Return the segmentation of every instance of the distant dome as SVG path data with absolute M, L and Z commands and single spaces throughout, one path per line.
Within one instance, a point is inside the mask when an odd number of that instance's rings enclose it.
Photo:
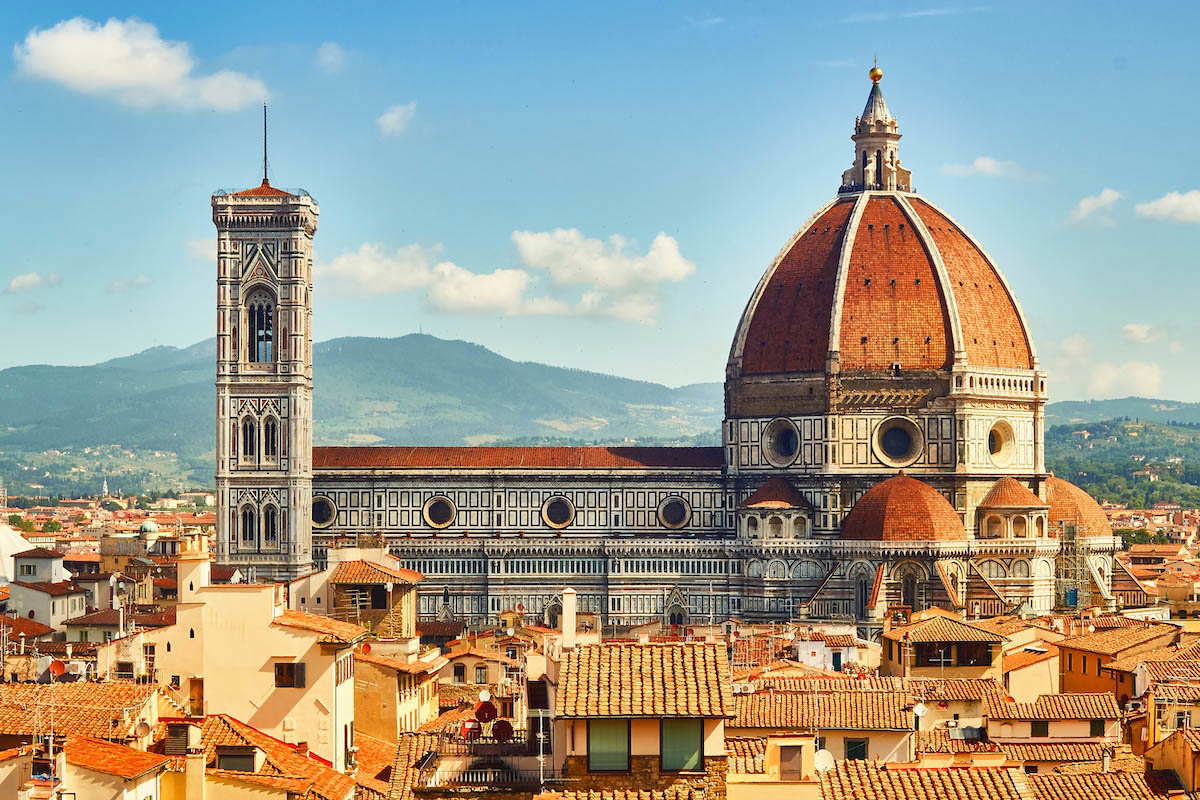
M 154 521 L 150 519 L 146 519 L 141 524 L 139 529 L 141 533 L 159 533 L 159 525 Z
M 967 536 L 962 519 L 946 499 L 927 483 L 901 473 L 874 486 L 860 498 L 843 522 L 841 535 L 842 539 L 876 541 L 944 541 L 967 540 Z
M 1023 484 L 1011 477 L 1005 477 L 1000 479 L 995 483 L 982 502 L 979 503 L 979 508 L 996 509 L 1015 508 L 1013 509 L 1045 508 L 1049 505 Z
M 1075 524 L 1077 528 L 1077 535 L 1090 536 L 1113 536 L 1112 529 L 1105 513 L 1098 503 L 1083 489 L 1063 479 L 1051 476 L 1046 482 L 1049 505 L 1049 520 L 1052 530 L 1057 534 L 1060 530 L 1060 523 L 1064 521 Z

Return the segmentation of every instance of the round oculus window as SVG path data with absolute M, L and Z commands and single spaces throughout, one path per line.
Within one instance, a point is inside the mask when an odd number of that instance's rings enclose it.
M 772 466 L 781 467 L 789 466 L 795 461 L 800 449 L 799 433 L 795 425 L 791 420 L 784 418 L 777 418 L 767 425 L 764 431 L 761 444 L 764 456 Z
M 661 524 L 665 527 L 673 529 L 680 529 L 687 525 L 690 519 L 692 511 L 690 505 L 682 497 L 669 497 L 660 504 L 658 511 L 658 517 Z
M 987 439 L 988 454 L 993 463 L 999 466 L 1006 466 L 1011 462 L 1015 446 L 1015 435 L 1011 425 L 1007 421 L 1001 420 L 995 423 L 989 431 Z
M 328 527 L 333 524 L 336 518 L 336 508 L 331 499 L 321 496 L 313 498 L 312 505 L 312 522 L 315 527 L 322 528 Z
M 426 523 L 431 527 L 440 529 L 448 527 L 453 523 L 458 510 L 452 500 L 444 496 L 436 496 L 429 499 L 423 507 L 423 515 Z
M 883 421 L 876 429 L 875 438 L 875 448 L 879 459 L 892 466 L 905 466 L 915 461 L 919 456 L 923 448 L 923 439 L 919 427 L 910 419 L 903 417 L 893 417 Z
M 571 524 L 575 515 L 575 507 L 568 498 L 561 496 L 550 497 L 543 505 L 542 510 L 543 521 L 550 527 L 558 529 L 565 528 Z

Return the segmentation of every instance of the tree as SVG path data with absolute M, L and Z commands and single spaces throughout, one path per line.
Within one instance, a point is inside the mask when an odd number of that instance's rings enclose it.
M 105 501 L 99 506 L 104 510 L 110 512 L 115 512 L 121 510 L 121 506 L 117 503 L 112 501 Z
M 43 525 L 42 532 L 47 533 L 54 533 L 62 531 L 62 524 L 55 520 L 48 520 Z
M 11 527 L 18 528 L 23 521 L 23 517 L 18 514 L 10 514 L 7 518 L 7 522 Z

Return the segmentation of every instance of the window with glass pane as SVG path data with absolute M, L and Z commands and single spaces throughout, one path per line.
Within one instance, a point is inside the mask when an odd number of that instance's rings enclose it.
M 662 770 L 667 771 L 690 770 L 698 770 L 702 768 L 702 748 L 703 742 L 702 719 L 664 719 L 661 723 L 662 739 L 661 748 Z
M 610 720 L 594 719 L 588 721 L 587 727 L 588 749 L 588 771 L 629 771 L 629 753 L 630 737 L 628 720 Z

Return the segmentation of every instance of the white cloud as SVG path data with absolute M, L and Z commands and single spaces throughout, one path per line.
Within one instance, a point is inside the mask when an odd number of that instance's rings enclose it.
M 31 272 L 14 276 L 2 292 L 2 294 L 16 294 L 33 290 L 44 287 L 56 286 L 62 283 L 62 277 L 56 273 L 41 274 L 36 272 Z
M 405 132 L 415 115 L 416 107 L 416 101 L 401 105 L 392 106 L 377 118 L 376 123 L 382 135 L 387 136 L 398 136 Z
M 941 170 L 943 174 L 960 177 L 969 177 L 978 176 L 1028 182 L 1034 182 L 1042 180 L 1042 176 L 1025 168 L 1013 161 L 1001 161 L 988 156 L 979 156 L 969 164 L 945 164 Z
M 118 279 L 111 282 L 106 288 L 107 293 L 119 293 L 147 287 L 151 284 L 151 279 L 142 273 L 133 277 Z
M 688 18 L 688 23 L 691 27 L 698 28 L 712 27 L 724 24 L 728 20 L 721 16 L 708 16 L 700 18 Z
M 341 46 L 333 42 L 326 42 L 319 46 L 316 53 L 318 67 L 327 74 L 334 74 L 341 71 L 345 63 L 346 54 Z
M 1081 222 L 1097 212 L 1103 211 L 1111 208 L 1122 196 L 1121 192 L 1110 188 L 1103 188 L 1099 194 L 1091 196 L 1086 196 L 1079 200 L 1075 207 L 1071 212 L 1068 219 L 1073 223 Z M 1111 223 L 1111 219 L 1104 218 Z
M 1121 364 L 1101 363 L 1094 366 L 1091 371 L 1087 386 L 1088 396 L 1098 399 L 1129 396 L 1156 397 L 1161 394 L 1163 375 L 1161 367 L 1155 363 L 1130 361 Z
M 437 262 L 442 249 L 410 245 L 390 253 L 377 244 L 364 244 L 356 251 L 345 253 L 319 267 L 319 278 L 331 281 L 336 290 L 359 295 L 388 295 L 421 290 L 427 303 L 436 310 L 460 313 L 495 313 L 511 316 L 574 315 L 611 318 L 652 325 L 660 311 L 659 284 L 682 280 L 694 272 L 696 266 L 681 255 L 676 240 L 661 232 L 644 255 L 628 254 L 629 241 L 617 235 L 605 241 L 587 238 L 576 229 L 559 229 L 549 232 L 515 231 L 512 235 L 521 264 L 519 268 L 497 269 L 488 273 L 474 272 L 448 261 Z M 570 286 L 584 289 L 576 299 L 534 293 L 541 273 L 545 273 L 558 293 L 570 295 Z
M 1058 343 L 1058 351 L 1061 357 L 1069 362 L 1076 362 L 1084 360 L 1090 355 L 1092 348 L 1091 343 L 1086 337 L 1081 334 L 1074 334 Z
M 199 237 L 190 239 L 185 242 L 185 249 L 189 256 L 194 259 L 206 261 L 215 261 L 216 255 L 216 248 L 215 241 L 210 237 Z
M 227 70 L 205 75 L 194 74 L 195 63 L 187 43 L 162 39 L 155 25 L 133 18 L 122 20 L 112 18 L 102 24 L 82 17 L 76 17 L 44 30 L 34 29 L 13 49 L 14 57 L 24 74 L 54 82 L 81 93 L 111 98 L 124 105 L 140 108 L 164 107 L 185 110 L 235 110 L 267 99 L 268 91 L 262 82 L 245 74 Z
M 1185 193 L 1173 191 L 1156 200 L 1140 204 L 1135 207 L 1136 213 L 1140 216 L 1169 220 L 1176 222 L 1200 224 L 1200 190 L 1192 190 Z
M 1121 328 L 1123 337 L 1128 341 L 1140 344 L 1147 344 L 1156 341 L 1163 335 L 1161 330 L 1149 324 L 1143 323 L 1127 323 Z
M 848 16 L 839 20 L 844 23 L 886 22 L 894 20 L 949 16 L 983 12 L 989 9 L 982 7 L 952 8 L 937 7 L 903 12 L 864 12 Z

